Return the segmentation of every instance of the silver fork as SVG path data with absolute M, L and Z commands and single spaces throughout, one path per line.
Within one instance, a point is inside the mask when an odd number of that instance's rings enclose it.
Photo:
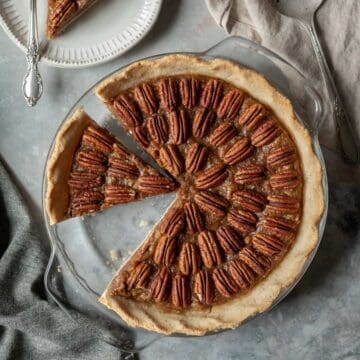
M 43 90 L 43 86 L 42 81 L 40 74 L 38 70 L 39 54 L 38 34 L 37 27 L 37 15 L 36 0 L 30 0 L 30 11 L 29 26 L 28 35 L 27 50 L 26 57 L 28 66 L 27 71 L 23 80 L 22 88 L 24 96 L 29 106 L 34 106 L 40 98 L 42 94 Z
M 327 91 L 332 108 L 335 121 L 344 158 L 348 163 L 355 164 L 359 163 L 359 151 L 352 125 L 341 100 L 329 68 L 316 31 L 315 18 L 316 13 L 325 0 L 316 0 L 296 1 L 287 1 L 285 7 L 281 1 L 278 5 L 279 11 L 286 15 L 297 19 L 303 26 L 309 34 Z

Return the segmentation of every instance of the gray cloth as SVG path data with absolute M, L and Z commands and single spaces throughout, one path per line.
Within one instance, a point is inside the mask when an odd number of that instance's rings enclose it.
M 278 53 L 302 71 L 311 80 L 320 91 L 323 86 L 320 72 L 308 34 L 296 19 L 283 15 L 278 9 L 279 5 L 286 10 L 294 0 L 206 0 L 210 12 L 218 24 L 231 34 L 249 38 Z M 360 68 L 359 64 L 360 52 L 360 34 L 358 21 L 360 16 L 360 1 L 354 0 L 326 0 L 319 10 L 316 17 L 319 31 L 319 35 L 330 66 L 334 72 L 334 77 L 339 93 L 357 134 L 360 135 Z M 330 115 L 322 125 L 319 138 L 321 143 L 331 149 L 337 149 L 337 138 L 333 120 Z M 306 5 L 307 0 L 302 3 Z
M 10 176 L 0 161 L 0 232 L 1 236 L 0 249 L 0 359 L 24 359 L 28 360 L 55 359 L 120 359 L 120 351 L 113 347 L 99 340 L 100 334 L 84 320 L 80 317 L 78 322 L 73 321 L 58 308 L 47 301 L 43 281 L 43 275 L 49 255 L 49 250 L 46 245 L 45 235 L 40 232 L 43 227 L 30 214 L 24 198 L 20 194 L 15 184 L 16 180 Z M 86 332 L 82 328 L 86 322 Z

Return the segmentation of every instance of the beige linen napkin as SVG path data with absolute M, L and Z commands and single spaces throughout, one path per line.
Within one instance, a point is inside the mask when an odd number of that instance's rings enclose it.
M 290 1 L 299 1 L 293 0 L 206 0 L 208 8 L 216 22 L 230 34 L 246 37 L 278 53 L 302 71 L 308 78 L 313 80 L 318 90 L 322 89 L 323 85 L 319 67 L 308 35 L 299 22 L 279 12 L 278 8 L 279 2 L 282 7 L 288 6 Z M 358 21 L 360 17 L 360 1 L 354 0 L 326 0 L 318 12 L 316 17 L 321 42 L 341 98 L 350 118 L 354 128 L 360 134 L 360 42 L 360 29 Z M 320 142 L 329 148 L 334 150 L 338 149 L 335 127 L 332 116 L 328 116 L 322 126 L 320 133 Z M 327 96 L 326 90 L 322 95 Z M 307 0 L 302 0 L 305 4 Z

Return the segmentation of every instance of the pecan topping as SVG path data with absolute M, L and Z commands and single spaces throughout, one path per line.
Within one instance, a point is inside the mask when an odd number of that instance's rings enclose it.
M 101 174 L 105 172 L 106 171 L 106 167 L 107 157 L 102 153 L 100 153 L 96 151 L 88 151 L 82 150 L 77 153 L 76 158 L 77 164 L 83 168 L 84 168 L 92 172 L 93 172 Z
M 228 221 L 231 226 L 243 233 L 249 233 L 255 230 L 255 226 L 258 220 L 257 216 L 253 213 L 238 208 L 234 208 L 229 211 L 227 218 Z
M 149 84 L 143 83 L 145 84 L 140 85 L 134 89 L 134 96 L 144 113 L 148 114 L 146 115 L 151 115 L 157 111 L 158 107 L 158 102 L 153 89 L 151 85 Z
M 184 209 L 186 217 L 187 228 L 190 234 L 194 234 L 198 232 L 201 232 L 205 228 L 204 224 L 204 220 L 199 208 L 196 204 L 192 203 L 187 203 L 184 205 Z
M 221 146 L 225 144 L 226 144 L 237 135 L 237 131 L 232 122 L 225 122 L 221 124 L 211 133 L 209 140 L 210 142 L 213 146 Z
M 262 254 L 271 257 L 281 252 L 284 248 L 284 244 L 281 240 L 274 236 L 268 234 L 262 233 L 259 233 L 255 234 L 252 240 L 252 244 L 257 251 Z
M 205 270 L 201 270 L 195 275 L 194 280 L 194 286 L 193 291 L 194 295 L 198 298 L 201 303 L 206 304 L 211 304 L 214 298 L 214 287 L 212 279 L 209 273 Z
M 236 284 L 232 277 L 223 269 L 219 268 L 213 271 L 213 277 L 214 283 L 216 288 L 223 297 L 230 297 L 237 292 L 238 289 Z
M 181 97 L 182 99 L 182 104 L 183 104 L 185 108 L 190 109 L 194 108 L 197 105 L 200 86 L 200 81 L 194 78 L 185 78 L 181 79 L 179 84 Z
M 148 147 L 150 143 L 146 129 L 142 127 L 138 126 L 133 129 L 133 135 L 135 139 L 142 147 L 146 148 Z
M 192 128 L 193 135 L 198 138 L 202 138 L 207 135 L 216 119 L 216 117 L 214 113 L 208 110 L 203 108 L 198 110 L 195 115 Z
M 241 184 L 253 184 L 261 182 L 264 179 L 265 175 L 263 167 L 260 165 L 254 164 L 250 164 L 248 165 L 243 167 L 239 169 L 235 175 L 234 180 L 236 183 Z
M 195 186 L 199 189 L 209 189 L 209 188 L 218 186 L 226 180 L 228 176 L 228 173 L 226 169 L 223 165 L 219 163 L 212 166 L 205 170 L 204 170 L 196 177 L 195 182 Z
M 49 19 L 48 24 L 49 22 L 48 36 L 51 38 L 55 36 L 58 31 L 62 26 L 66 24 L 67 20 L 74 14 L 78 11 L 78 7 L 79 7 L 77 2 L 73 0 L 64 0 L 62 1 L 58 1 L 54 3 L 54 8 L 49 13 Z
M 97 128 L 93 126 L 89 126 L 84 132 L 82 139 L 82 145 L 84 145 L 101 152 L 105 154 L 110 154 L 112 150 L 112 145 L 114 141 L 113 137 L 109 134 L 106 130 Z
M 177 146 L 175 145 L 164 145 L 160 150 L 159 154 L 160 160 L 163 165 L 170 173 L 174 175 L 178 175 L 182 173 L 184 169 L 183 159 L 181 154 Z
M 72 203 L 70 207 L 71 209 L 71 216 L 73 217 L 91 213 L 100 210 L 101 204 L 98 202 L 86 204 L 87 203 L 81 202 L 83 203 Z
M 130 273 L 129 271 L 129 276 L 127 280 L 127 288 L 129 291 L 135 288 L 144 288 L 147 286 L 151 272 L 151 267 L 152 266 L 147 263 L 143 262 L 140 262 Z
M 113 105 L 115 110 L 118 114 L 123 122 L 126 126 L 132 128 L 136 126 L 139 126 L 142 122 L 142 117 L 140 112 L 138 108 L 134 102 L 130 100 L 127 96 L 123 95 L 121 95 L 114 101 Z
M 253 133 L 251 137 L 251 141 L 254 146 L 259 147 L 272 143 L 275 139 L 281 135 L 282 131 L 273 120 L 267 120 L 266 122 L 256 129 Z
M 105 203 L 109 205 L 130 202 L 136 199 L 136 194 L 135 190 L 130 187 L 123 185 L 106 185 L 105 188 Z
M 296 222 L 293 221 L 288 219 L 277 217 L 266 216 L 264 219 L 263 224 L 262 224 L 264 229 L 268 231 L 270 233 L 282 238 L 287 238 L 291 237 L 294 233 L 297 226 Z
M 236 231 L 231 228 L 227 226 L 221 226 L 217 229 L 216 234 L 218 239 L 221 246 L 225 252 L 225 253 L 230 254 L 235 254 L 245 246 L 244 242 L 242 238 Z
M 296 155 L 294 149 L 292 149 L 288 147 L 281 147 L 273 150 L 267 155 L 266 160 L 269 166 L 274 167 L 279 167 L 289 165 L 293 163 L 296 159 Z
M 153 195 L 158 194 L 170 192 L 174 191 L 177 186 L 177 184 L 173 181 L 172 180 L 162 176 L 158 175 L 148 175 L 146 176 L 141 176 L 139 179 L 139 190 L 144 193 Z
M 175 257 L 176 253 L 176 242 L 175 238 L 171 238 L 166 235 L 164 235 L 159 238 L 156 247 L 154 251 L 153 258 L 154 262 L 158 265 L 162 264 L 166 266 L 170 266 L 172 263 Z
M 119 178 L 137 178 L 141 174 L 140 173 L 137 167 L 133 163 L 126 161 L 120 159 L 115 157 L 112 157 L 109 162 L 109 164 L 108 175 L 111 176 Z
M 164 234 L 168 235 L 170 237 L 176 237 L 178 234 L 182 229 L 184 225 L 184 211 L 180 208 L 177 208 L 170 210 L 168 214 L 165 217 L 160 227 L 160 231 Z
M 229 165 L 234 165 L 240 162 L 245 160 L 249 157 L 251 156 L 254 151 L 254 147 L 252 146 L 250 142 L 247 138 L 243 137 L 230 146 L 230 147 L 226 152 L 224 156 L 224 162 Z
M 227 207 L 229 206 L 229 202 L 222 196 L 218 194 L 212 192 L 206 191 L 199 191 L 195 196 L 195 201 L 199 206 L 203 210 L 211 215 L 217 217 L 221 217 L 225 216 Z
M 269 203 L 266 208 L 266 211 L 270 213 L 281 214 L 294 214 L 298 212 L 300 208 L 300 204 L 298 200 L 295 198 L 283 195 L 268 195 L 267 199 L 268 199 Z
M 119 143 L 115 142 L 113 145 L 113 152 L 117 155 L 121 157 L 127 157 L 131 155 L 131 154 L 124 146 Z
M 185 275 L 178 274 L 174 276 L 172 283 L 172 293 L 171 291 L 172 302 L 175 307 L 183 308 L 188 307 L 191 303 L 191 292 L 188 279 Z
M 197 273 L 200 267 L 200 259 L 196 245 L 192 243 L 188 242 L 189 243 L 184 244 L 181 250 L 179 257 L 179 269 L 183 274 L 188 275 Z
M 260 104 L 256 103 L 250 106 L 243 112 L 238 121 L 241 126 L 246 126 L 247 131 L 254 131 L 266 117 L 267 113 L 266 109 Z
M 254 273 L 248 265 L 244 262 L 243 262 L 239 259 L 233 259 L 233 260 L 229 262 L 228 269 L 230 274 L 239 288 L 244 289 L 248 287 L 254 282 L 256 277 Z
M 163 144 L 167 142 L 169 133 L 167 120 L 166 119 L 164 115 L 152 115 L 154 116 L 148 118 L 147 122 L 147 126 L 148 132 L 150 136 L 153 141 L 159 144 Z
M 171 275 L 167 269 L 166 267 L 162 267 L 155 276 L 151 284 L 150 291 L 151 291 L 151 295 L 155 302 L 162 302 L 166 301 L 170 293 L 171 279 Z
M 206 108 L 217 108 L 221 100 L 223 87 L 220 81 L 214 79 L 210 79 L 206 84 L 203 90 L 201 98 L 201 105 Z
M 177 83 L 174 79 L 170 78 L 165 78 L 159 81 L 159 91 L 162 104 L 165 110 L 168 111 L 174 110 L 177 106 L 178 94 L 178 90 Z
M 98 191 L 82 191 L 84 192 L 74 194 L 71 198 L 70 204 L 71 214 L 73 216 L 82 215 L 80 214 L 88 213 L 99 210 L 101 205 L 101 201 L 103 200 L 103 194 Z
M 237 90 L 230 90 L 223 98 L 220 103 L 217 109 L 217 114 L 219 118 L 226 118 L 230 120 L 233 120 L 238 114 L 241 108 L 242 104 L 244 100 L 244 95 L 241 91 Z
M 186 168 L 189 173 L 194 173 L 198 171 L 203 169 L 206 164 L 208 157 L 208 151 L 206 147 L 198 143 L 193 143 L 190 147 L 187 154 L 186 161 Z
M 269 259 L 258 253 L 253 249 L 250 247 L 246 247 L 240 251 L 239 256 L 240 260 L 244 262 L 253 270 L 255 274 L 259 275 L 263 275 L 268 268 L 270 267 L 271 263 Z
M 182 110 L 177 111 L 173 111 L 171 112 L 169 117 L 170 125 L 170 130 L 172 141 L 172 143 L 177 144 L 181 144 L 185 142 L 188 138 L 190 134 L 190 127 L 186 111 L 181 109 Z
M 69 178 L 68 183 L 71 189 L 81 190 L 94 188 L 98 187 L 102 185 L 104 181 L 104 177 L 100 175 L 92 173 L 90 173 L 82 171 L 75 171 L 70 174 Z
M 262 211 L 265 207 L 267 203 L 267 201 L 266 197 L 259 193 L 255 191 L 247 190 L 243 190 L 239 191 L 235 191 L 232 195 L 232 199 L 235 204 L 240 205 L 243 209 L 256 213 Z
M 212 231 L 204 230 L 199 234 L 198 239 L 198 243 L 202 260 L 205 266 L 209 268 L 222 264 L 222 258 L 221 253 L 219 247 L 217 243 L 216 236 Z
M 269 182 L 272 188 L 277 189 L 291 189 L 295 188 L 299 185 L 299 181 L 297 172 L 294 170 L 287 170 L 274 174 L 270 177 Z

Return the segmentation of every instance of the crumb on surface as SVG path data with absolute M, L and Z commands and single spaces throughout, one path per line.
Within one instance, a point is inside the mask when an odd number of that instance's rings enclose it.
M 120 257 L 121 259 L 121 253 L 120 251 L 115 249 L 111 249 L 110 251 L 110 255 L 111 261 L 115 261 L 119 259 Z
M 140 219 L 139 226 L 141 228 L 149 226 L 149 221 L 145 220 L 142 219 L 141 221 Z

